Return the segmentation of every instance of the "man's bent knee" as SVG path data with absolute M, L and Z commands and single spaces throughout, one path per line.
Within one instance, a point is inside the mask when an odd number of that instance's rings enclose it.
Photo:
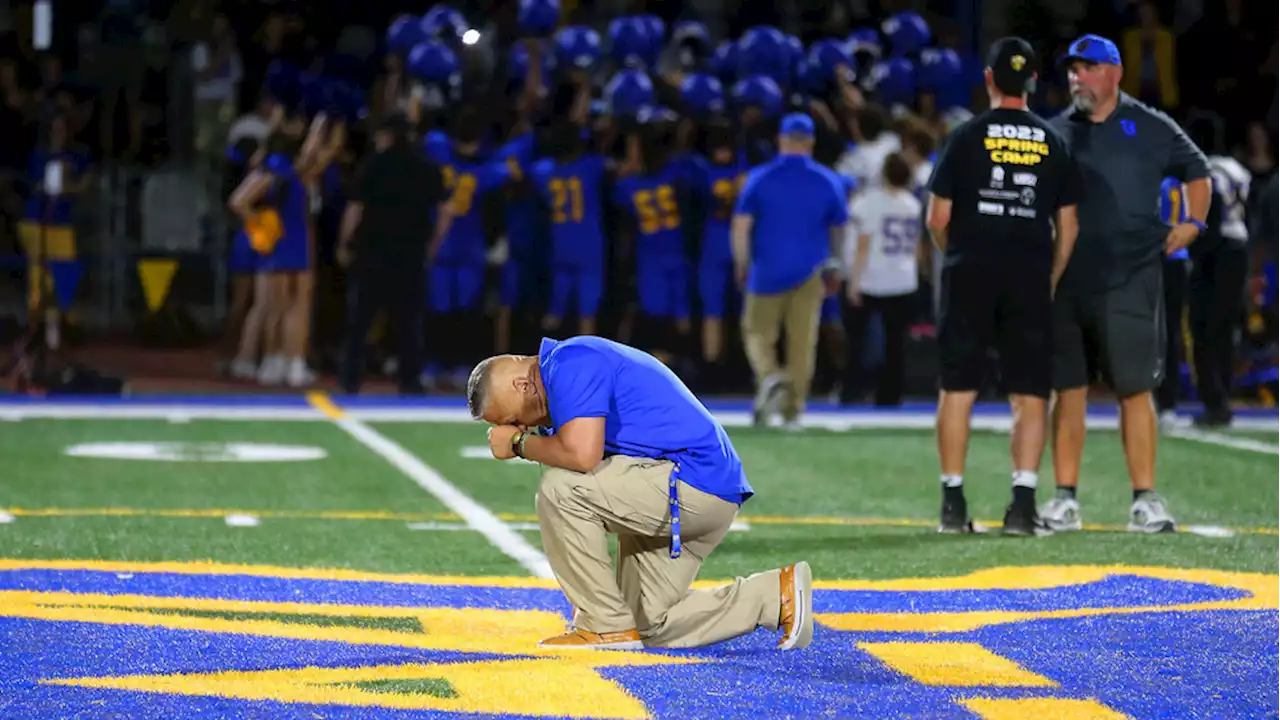
M 574 496 L 573 488 L 581 482 L 582 474 L 559 468 L 552 468 L 548 467 L 542 473 L 536 499 L 540 502 L 544 501 L 556 506 L 562 507 Z

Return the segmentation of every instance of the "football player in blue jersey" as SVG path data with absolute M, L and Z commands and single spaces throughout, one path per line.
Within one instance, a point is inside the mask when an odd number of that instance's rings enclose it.
M 451 371 L 451 380 L 464 382 L 479 345 L 487 340 L 477 340 L 477 329 L 485 325 L 482 303 L 487 251 L 486 221 L 481 202 L 485 195 L 501 188 L 513 178 L 512 166 L 503 160 L 492 160 L 481 155 L 481 143 L 487 127 L 485 114 L 473 105 L 463 109 L 456 118 L 451 137 L 437 131 L 428 133 L 424 143 L 426 154 L 441 166 L 446 186 L 450 192 L 452 221 L 446 234 L 434 239 L 428 251 L 430 265 L 428 297 L 434 336 L 448 340 L 428 345 L 433 358 L 424 374 L 424 383 L 431 386 L 443 370 Z
M 741 297 L 733 276 L 733 260 L 730 242 L 730 223 L 738 194 L 750 168 L 743 153 L 737 147 L 732 129 L 727 122 L 719 121 L 706 128 L 706 157 L 695 156 L 690 164 L 690 186 L 695 202 L 701 207 L 703 223 L 697 269 L 697 285 L 702 317 L 702 355 L 705 378 L 723 377 L 723 373 L 709 372 L 723 361 L 725 338 L 724 318 L 727 312 L 740 310 Z
M 602 155 L 588 150 L 588 143 L 581 126 L 573 122 L 559 122 L 551 131 L 554 156 L 538 161 L 534 168 L 532 182 L 547 208 L 551 242 L 551 294 L 542 327 L 548 331 L 560 331 L 564 317 L 575 314 L 578 319 L 578 335 L 595 335 L 597 316 L 606 286 L 606 244 L 604 230 L 604 201 L 610 162 Z
M 515 120 L 507 136 L 509 140 L 497 150 L 497 158 L 507 165 L 512 177 L 506 188 L 503 227 L 507 245 L 507 257 L 502 267 L 499 284 L 499 305 L 494 325 L 494 351 L 500 354 L 506 353 L 512 344 L 512 320 L 517 308 L 531 309 L 537 305 L 540 286 L 545 273 L 546 227 L 539 213 L 538 197 L 531 177 L 539 149 L 533 123 L 542 97 L 547 90 L 546 82 L 550 77 L 545 67 L 555 58 L 543 51 L 539 42 L 525 42 L 512 53 L 513 60 L 508 70 L 508 91 L 519 91 L 514 107 Z M 518 323 L 517 327 L 527 327 L 527 323 Z
M 686 358 L 690 334 L 692 269 L 688 249 L 692 224 L 689 220 L 689 181 L 686 163 L 676 155 L 673 146 L 674 117 L 668 110 L 659 109 L 642 118 L 638 135 L 643 166 L 639 173 L 618 179 L 613 191 L 613 202 L 629 220 L 636 273 L 635 278 L 641 323 L 644 327 L 642 344 L 665 351 L 668 359 Z

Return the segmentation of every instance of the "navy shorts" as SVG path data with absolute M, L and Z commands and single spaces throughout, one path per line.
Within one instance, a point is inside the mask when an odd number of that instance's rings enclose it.
M 568 265 L 559 265 L 553 268 L 553 282 L 548 314 L 555 317 L 564 317 L 569 314 L 571 298 L 576 300 L 577 317 L 582 318 L 596 316 L 603 295 L 605 280 L 603 267 L 588 267 Z
M 702 316 L 710 318 L 723 318 L 729 306 L 740 307 L 741 298 L 733 276 L 733 259 L 704 260 L 699 265 L 697 279 Z
M 690 291 L 692 268 L 687 258 L 679 257 L 642 256 L 637 259 L 637 292 L 641 314 L 654 318 L 687 320 L 691 314 Z
M 483 264 L 471 264 L 455 265 L 433 264 L 429 270 L 428 299 L 428 308 L 435 313 L 445 313 L 479 309 L 484 284 L 485 268 Z

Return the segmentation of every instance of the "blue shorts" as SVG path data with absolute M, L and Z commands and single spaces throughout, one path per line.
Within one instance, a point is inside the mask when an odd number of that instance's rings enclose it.
M 428 288 L 428 307 L 432 313 L 444 313 L 479 309 L 484 282 L 485 268 L 484 264 L 452 265 L 433 264 L 429 269 Z
M 553 268 L 553 280 L 548 315 L 560 318 L 565 317 L 568 313 L 571 295 L 577 299 L 577 314 L 579 318 L 596 317 L 603 294 L 605 281 L 603 268 L 589 268 L 565 265 L 560 265 Z
M 821 307 L 821 322 L 825 324 L 828 323 L 842 323 L 842 317 L 840 296 L 837 294 L 825 298 Z
M 231 274 L 249 274 L 256 273 L 264 256 L 260 255 L 253 249 L 245 232 L 241 229 L 233 237 L 228 260 L 228 269 Z
M 641 314 L 655 318 L 687 320 L 691 313 L 690 301 L 691 265 L 685 257 L 641 257 L 637 261 L 637 292 Z
M 725 316 L 727 303 L 737 307 L 740 303 L 740 295 L 733 276 L 733 259 L 709 260 L 704 259 L 699 265 L 698 276 L 698 286 L 702 317 L 721 318 Z
M 536 269 L 530 260 L 511 258 L 502 267 L 500 277 L 500 307 L 511 308 L 521 305 L 535 303 L 538 299 L 538 291 L 539 279 Z

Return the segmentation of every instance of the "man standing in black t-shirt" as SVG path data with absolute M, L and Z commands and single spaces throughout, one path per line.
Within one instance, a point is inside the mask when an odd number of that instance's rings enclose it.
M 1042 535 L 1051 533 L 1036 515 L 1035 496 L 1051 386 L 1051 344 L 1052 293 L 1068 262 L 1077 233 L 1076 203 L 1080 190 L 1078 169 L 1065 141 L 1044 120 L 1027 110 L 1027 96 L 1036 77 L 1034 51 L 1024 39 L 1004 38 L 991 46 L 985 78 L 992 109 L 953 130 L 929 182 L 928 226 L 944 259 L 939 340 L 941 389 L 937 428 L 943 498 L 939 532 L 974 532 L 962 488 L 972 408 L 983 382 L 988 349 L 994 347 L 999 353 L 1001 378 L 1012 407 L 1012 502 L 1005 512 L 1003 532 L 1016 535 Z
M 447 233 L 451 220 L 446 188 L 440 168 L 430 160 L 411 142 L 407 118 L 397 113 L 386 119 L 374 136 L 375 152 L 364 159 L 343 218 L 337 255 L 340 263 L 349 268 L 347 326 L 340 382 L 345 393 L 358 394 L 364 367 L 365 341 L 372 316 L 379 307 L 385 307 L 391 314 L 399 344 L 398 361 L 399 386 L 401 394 L 422 394 L 419 377 L 422 370 L 422 338 L 425 298 L 425 268 L 428 244 Z

